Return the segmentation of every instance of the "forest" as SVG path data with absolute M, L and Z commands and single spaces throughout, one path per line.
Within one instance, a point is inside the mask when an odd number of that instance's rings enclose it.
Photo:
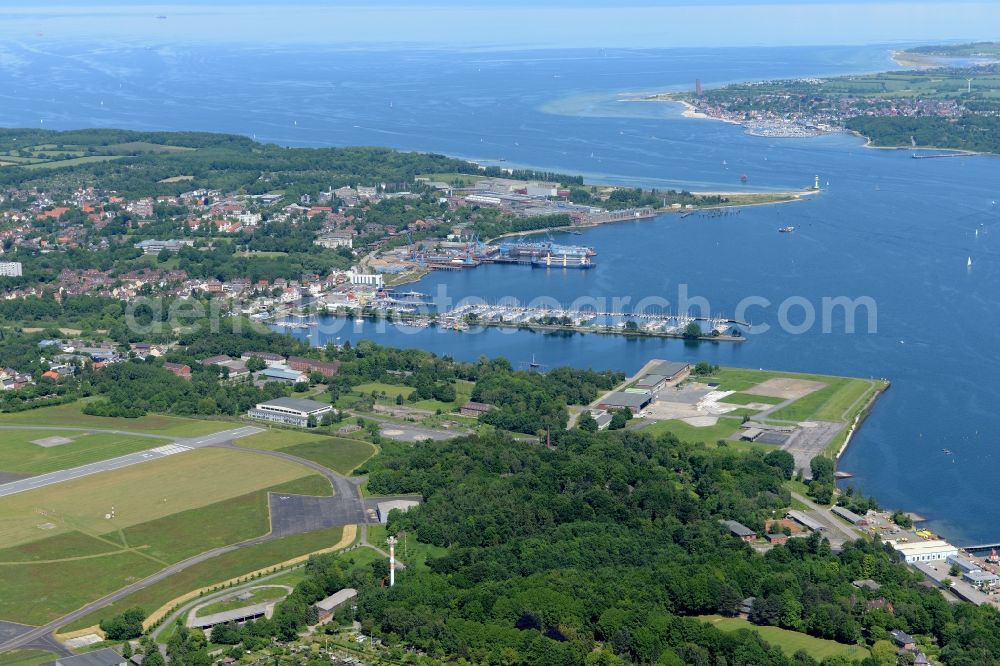
M 790 471 L 780 455 L 734 452 L 685 444 L 668 434 L 657 438 L 631 431 L 592 434 L 576 429 L 553 434 L 552 448 L 519 443 L 502 436 L 470 438 L 384 452 L 371 468 L 368 488 L 379 493 L 419 492 L 427 499 L 422 507 L 390 516 L 390 532 L 405 532 L 419 540 L 448 548 L 447 556 L 428 561 L 430 571 L 404 572 L 394 588 L 365 588 L 359 603 L 359 616 L 381 633 L 442 658 L 462 656 L 475 663 L 502 664 L 658 663 L 663 664 L 815 664 L 808 655 L 787 656 L 750 633 L 723 634 L 692 617 L 707 614 L 735 615 L 742 601 L 753 596 L 751 620 L 846 643 L 883 646 L 890 629 L 901 629 L 937 643 L 946 664 L 986 664 L 1000 658 L 1000 614 L 993 608 L 950 603 L 874 539 L 850 543 L 837 555 L 818 534 L 792 540 L 761 555 L 730 535 L 718 521 L 731 518 L 755 527 L 790 502 L 784 483 Z M 877 592 L 852 586 L 857 579 L 873 579 L 882 585 Z M 890 601 L 894 610 L 866 602 L 877 597 Z
M 848 119 L 845 124 L 846 128 L 869 138 L 875 146 L 912 146 L 911 138 L 918 148 L 941 148 L 996 153 L 1000 152 L 1000 118 L 993 116 L 965 115 L 955 121 L 934 116 L 902 117 L 872 117 L 862 116 Z
M 288 148 L 272 144 L 261 144 L 243 136 L 193 132 L 142 132 L 108 129 L 73 130 L 62 132 L 33 129 L 1 129 L 0 134 L 0 152 L 19 151 L 39 145 L 83 151 L 87 155 L 108 155 L 116 159 L 56 167 L 33 165 L 31 169 L 0 167 L 0 187 L 25 187 L 71 177 L 75 181 L 115 191 L 127 198 L 176 194 L 197 189 L 215 189 L 259 194 L 283 189 L 290 198 L 327 189 L 362 184 L 410 184 L 418 174 L 445 172 L 533 179 L 538 178 L 569 184 L 582 183 L 580 176 L 518 169 L 512 177 L 503 169 L 492 167 L 483 171 L 474 163 L 441 155 L 400 151 L 373 147 L 313 148 Z M 192 176 L 182 181 L 161 182 L 177 176 Z M 186 149 L 164 151 L 160 146 Z

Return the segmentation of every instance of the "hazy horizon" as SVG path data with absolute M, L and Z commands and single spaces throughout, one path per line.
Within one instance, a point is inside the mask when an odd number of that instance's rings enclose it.
M 65 1 L 48 6 L 23 3 L 0 7 L 0 36 L 16 42 L 43 45 L 49 40 L 73 40 L 115 43 L 226 43 L 271 46 L 301 44 L 384 47 L 411 45 L 423 48 L 533 49 L 538 48 L 663 48 L 741 46 L 845 45 L 987 40 L 997 38 L 992 26 L 1000 25 L 1000 4 L 984 2 L 865 2 L 846 0 L 831 2 L 726 2 L 722 0 L 659 2 L 636 0 L 611 10 L 590 0 L 530 2 L 519 0 L 498 5 L 441 0 L 429 3 L 380 2 L 363 4 L 345 2 L 249 3 L 221 0 L 206 5 L 189 0 L 150 4 L 109 0 L 99 4 Z

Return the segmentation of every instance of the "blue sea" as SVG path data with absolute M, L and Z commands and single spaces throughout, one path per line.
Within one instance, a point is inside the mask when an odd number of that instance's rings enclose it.
M 232 132 L 291 146 L 376 145 L 580 174 L 592 181 L 695 190 L 800 189 L 820 178 L 823 192 L 800 203 L 743 209 L 737 216 L 671 216 L 607 226 L 560 239 L 595 247 L 598 266 L 590 271 L 550 271 L 496 266 L 461 272 L 434 273 L 413 287 L 418 291 L 462 297 L 536 299 L 568 304 L 581 297 L 680 300 L 681 294 L 704 299 L 710 312 L 732 314 L 745 299 L 756 299 L 746 312 L 757 332 L 742 344 L 492 331 L 477 333 L 406 331 L 341 321 L 316 340 L 372 338 L 385 344 L 414 346 L 464 359 L 503 354 L 516 364 L 534 358 L 542 364 L 635 370 L 651 357 L 707 361 L 726 365 L 889 378 L 892 382 L 839 464 L 855 476 L 850 482 L 882 503 L 925 515 L 931 527 L 961 544 L 1000 540 L 1000 503 L 992 501 L 995 467 L 1000 461 L 1000 411 L 997 400 L 1000 275 L 1000 161 L 990 156 L 913 160 L 909 151 L 873 150 L 849 134 L 796 140 L 751 137 L 732 124 L 682 118 L 676 105 L 622 101 L 622 93 L 691 89 L 698 77 L 705 87 L 735 81 L 876 71 L 893 67 L 887 46 L 679 49 L 589 49 L 502 51 L 305 47 L 125 45 L 26 38 L 0 47 L 0 126 L 62 129 L 94 126 Z M 823 298 L 863 299 L 875 311 L 874 331 L 863 309 L 851 334 L 841 310 L 823 318 Z M 781 329 L 783 315 L 802 332 Z M 787 224 L 797 228 L 791 235 L 776 232 Z

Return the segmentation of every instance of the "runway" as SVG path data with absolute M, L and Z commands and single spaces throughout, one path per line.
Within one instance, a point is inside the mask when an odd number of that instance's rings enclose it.
M 91 475 L 115 470 L 181 453 L 190 450 L 219 444 L 263 432 L 262 428 L 249 426 L 191 438 L 167 438 L 161 435 L 151 435 L 144 433 L 86 428 L 36 428 L 11 426 L 3 429 L 85 430 L 91 432 L 99 432 L 137 436 L 149 436 L 154 439 L 165 439 L 173 441 L 150 449 L 73 468 L 15 480 L 0 485 L 0 497 L 21 493 Z

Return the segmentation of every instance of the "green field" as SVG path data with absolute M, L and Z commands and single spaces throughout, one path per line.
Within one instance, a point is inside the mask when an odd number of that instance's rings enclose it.
M 863 407 L 867 400 L 879 387 L 873 381 L 845 378 L 829 379 L 827 386 L 815 392 L 805 396 L 785 407 L 772 413 L 769 417 L 776 420 L 798 421 L 811 420 L 820 420 L 848 422 Z
M 470 400 L 474 382 L 460 380 L 455 382 L 456 397 L 454 401 L 446 402 L 431 399 L 418 401 L 413 403 L 406 402 L 401 406 L 431 411 L 440 410 L 444 412 L 454 411 Z M 409 397 L 415 389 L 411 387 L 377 382 L 370 382 L 354 386 L 350 395 L 360 397 L 364 395 L 371 395 L 372 391 L 386 394 L 386 398 L 379 398 L 380 402 L 387 404 L 395 404 L 396 397 L 400 395 L 405 399 Z M 346 400 L 342 396 L 341 401 Z
M 129 583 L 142 578 L 170 564 L 217 547 L 265 534 L 269 531 L 268 491 L 330 496 L 332 490 L 327 480 L 296 464 L 241 452 L 202 449 L 157 461 L 5 498 L 0 503 L 0 525 L 18 524 L 19 512 L 43 502 L 62 507 L 57 511 L 46 507 L 47 516 L 34 515 L 32 531 L 34 540 L 0 550 L 0 619 L 34 624 L 47 622 Z M 118 530 L 108 531 L 109 521 L 102 515 L 96 518 L 90 515 L 96 505 L 108 502 L 109 486 L 123 514 Z M 61 525 L 43 532 L 33 525 L 42 520 L 59 521 L 75 526 L 76 530 L 52 535 Z M 181 510 L 172 486 L 183 488 L 197 506 Z M 212 502 L 220 496 L 219 488 L 227 488 L 222 494 L 246 487 L 253 490 Z M 226 469 L 237 478 L 218 484 L 219 469 Z M 124 524 L 144 515 L 154 516 L 147 521 Z M 209 459 L 193 454 L 210 453 Z M 274 485 L 283 477 L 292 479 Z M 195 471 L 204 466 L 202 475 Z
M 716 615 L 699 617 L 723 631 L 747 630 L 756 632 L 767 642 L 782 649 L 789 656 L 802 649 L 815 659 L 819 660 L 835 656 L 845 656 L 855 660 L 861 660 L 869 656 L 869 652 L 866 648 L 856 645 L 848 645 L 817 638 L 801 633 L 770 626 L 758 626 L 739 618 L 726 618 Z
M 120 551 L 123 545 L 118 541 L 109 541 L 77 531 L 72 531 L 26 543 L 0 549 L 0 581 L 10 575 L 16 575 L 16 568 L 3 566 L 14 563 L 47 561 L 87 557 Z
M 23 169 L 62 168 L 76 166 L 89 163 L 110 161 L 119 159 L 123 156 L 109 155 L 96 155 L 94 156 L 78 157 L 62 160 L 58 160 L 20 165 Z
M 205 506 L 277 484 L 311 475 L 311 471 L 295 463 L 239 451 L 215 449 L 197 449 L 111 472 L 84 477 L 40 489 L 0 498 L 0 543 L 15 545 L 74 530 L 94 535 L 105 534 L 112 528 L 122 529 L 181 512 Z M 115 511 L 113 522 L 107 518 L 113 507 Z
M 93 558 L 63 561 L 57 565 L 33 563 L 0 567 L 2 594 L 0 598 L 0 619 L 32 625 L 45 624 L 104 595 L 156 572 L 162 565 L 134 551 L 121 551 L 114 554 Z
M 769 419 L 792 421 L 820 420 L 848 422 L 859 412 L 869 397 L 886 386 L 885 382 L 855 378 L 733 368 L 722 368 L 711 376 L 696 377 L 695 381 L 706 383 L 718 383 L 720 390 L 737 392 L 741 397 L 734 399 L 730 396 L 722 401 L 738 404 L 757 401 L 774 405 L 783 401 L 779 398 L 749 395 L 742 393 L 769 379 L 789 379 L 819 382 L 827 385 L 802 397 L 785 407 L 771 414 Z M 743 395 L 748 395 L 744 403 Z
M 248 599 L 231 598 L 221 600 L 198 609 L 196 615 L 202 617 L 259 603 L 280 599 L 286 596 L 290 592 L 282 587 L 272 587 L 263 586 L 248 589 L 252 597 Z M 270 581 L 263 585 L 273 585 Z
M 276 450 L 302 443 L 321 441 L 325 436 L 298 429 L 291 429 L 271 428 L 266 431 L 233 441 L 239 446 L 267 450 Z
M 239 423 L 220 421 L 209 421 L 162 415 L 148 415 L 133 419 L 93 416 L 82 413 L 83 401 L 69 404 L 10 413 L 0 413 L 0 424 L 20 424 L 38 426 L 65 426 L 141 432 L 180 437 L 187 437 L 218 432 L 239 427 Z
M 207 586 L 302 555 L 329 547 L 337 543 L 343 534 L 339 527 L 282 538 L 230 552 L 191 567 L 177 574 L 134 593 L 124 599 L 92 613 L 60 630 L 70 631 L 96 625 L 103 617 L 110 617 L 128 608 L 139 606 L 149 613 L 166 603 L 190 591 Z
M 280 449 L 283 452 L 315 462 L 346 476 L 378 452 L 373 444 L 360 440 L 338 437 L 326 437 L 319 441 L 302 443 Z
M 90 433 L 73 431 L 11 430 L 0 430 L 0 471 L 35 475 L 74 467 L 160 446 L 166 442 L 153 438 L 103 433 Z M 73 440 L 69 443 L 46 447 L 32 443 L 50 437 L 60 437 Z
M 377 447 L 369 442 L 358 439 L 305 432 L 300 430 L 271 429 L 265 432 L 237 440 L 237 444 L 244 447 L 279 451 L 318 463 L 343 475 L 347 475 L 378 452 Z
M 323 496 L 330 496 L 333 491 L 327 478 L 314 474 L 209 505 L 177 513 L 121 530 L 118 534 L 112 533 L 102 535 L 109 540 L 117 538 L 126 547 L 139 549 L 145 554 L 167 563 L 174 563 L 208 550 L 269 533 L 268 492 Z
M 0 654 L 0 666 L 35 666 L 46 662 L 55 660 L 57 655 L 43 650 L 27 649 L 22 649 Z
M 740 418 L 719 418 L 718 424 L 711 426 L 699 427 L 690 425 L 679 420 L 669 420 L 659 421 L 644 427 L 639 431 L 655 436 L 668 433 L 674 434 L 678 439 L 688 442 L 702 442 L 708 444 L 713 444 L 717 441 L 727 439 L 740 429 Z M 735 445 L 736 441 L 730 443 Z
M 783 399 L 777 397 L 739 393 L 734 393 L 721 399 L 720 402 L 742 405 L 757 403 L 773 405 L 783 403 Z

